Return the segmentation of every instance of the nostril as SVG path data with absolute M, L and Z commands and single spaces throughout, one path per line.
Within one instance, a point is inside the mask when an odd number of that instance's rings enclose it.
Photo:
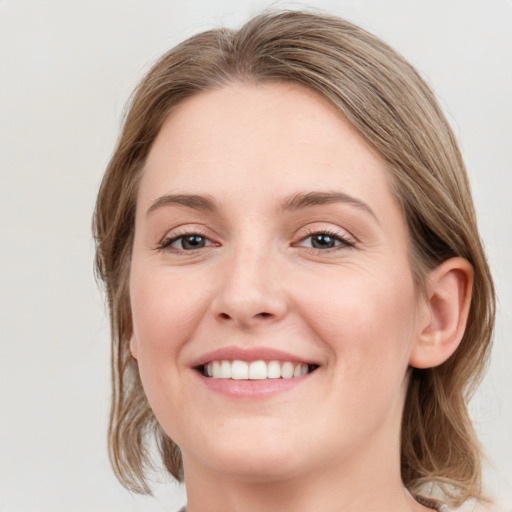
M 220 313 L 220 317 L 225 318 L 223 319 L 228 319 L 231 317 L 228 314 L 224 313 Z
M 263 312 L 259 314 L 259 316 L 264 317 L 272 316 L 270 315 L 272 314 L 265 312 Z

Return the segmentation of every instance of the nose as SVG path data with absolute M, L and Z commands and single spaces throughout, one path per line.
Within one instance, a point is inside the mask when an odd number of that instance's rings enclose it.
M 249 247 L 243 251 L 239 251 L 226 261 L 222 272 L 218 276 L 218 291 L 213 302 L 213 310 L 216 318 L 219 322 L 232 325 L 245 330 L 274 323 L 284 318 L 288 310 L 288 301 L 284 285 L 283 275 L 279 268 L 279 264 L 275 260 L 268 252 L 260 251 Z

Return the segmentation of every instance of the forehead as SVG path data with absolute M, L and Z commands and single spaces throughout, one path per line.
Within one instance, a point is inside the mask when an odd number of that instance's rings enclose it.
M 263 84 L 231 84 L 216 90 L 201 93 L 179 104 L 166 120 L 149 153 L 142 178 L 139 199 L 146 206 L 159 195 L 166 193 L 179 193 L 218 194 L 223 199 L 232 198 L 234 188 L 254 202 L 257 197 L 315 190 L 339 189 L 357 196 L 392 196 L 385 161 L 333 105 L 316 93 L 300 85 L 287 83 L 267 83 Z

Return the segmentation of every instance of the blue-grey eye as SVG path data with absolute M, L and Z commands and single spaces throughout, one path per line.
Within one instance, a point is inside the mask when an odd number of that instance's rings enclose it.
M 322 232 L 312 233 L 302 239 L 298 245 L 312 249 L 319 250 L 327 250 L 341 248 L 347 248 L 354 247 L 354 243 L 350 240 L 340 233 L 332 233 L 328 232 Z
M 190 250 L 199 249 L 205 247 L 207 242 L 206 238 L 200 235 L 193 234 L 191 235 L 182 236 L 176 239 L 174 243 L 178 243 L 180 249 L 186 250 Z
M 328 249 L 333 248 L 337 245 L 340 245 L 340 241 L 335 237 L 331 235 L 324 233 L 319 233 L 311 236 L 311 247 L 318 249 Z
M 190 251 L 199 250 L 218 245 L 207 237 L 199 233 L 190 232 L 174 236 L 171 236 L 165 239 L 158 245 L 157 249 L 164 251 L 178 253 L 185 251 Z

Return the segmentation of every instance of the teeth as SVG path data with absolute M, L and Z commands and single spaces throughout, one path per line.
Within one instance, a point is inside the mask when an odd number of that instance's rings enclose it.
M 256 361 L 250 363 L 249 368 L 249 380 L 262 380 L 267 379 L 267 364 L 263 361 Z
M 220 367 L 220 378 L 229 379 L 231 378 L 231 365 L 229 361 L 222 361 Z
M 247 380 L 249 377 L 249 364 L 244 361 L 235 360 L 231 365 L 231 375 L 232 379 L 241 380 Z M 223 362 L 229 364 L 228 360 Z
M 281 376 L 281 367 L 279 362 L 277 361 L 270 361 L 267 365 L 267 378 L 275 379 L 276 378 L 280 378 Z
M 288 379 L 293 377 L 294 371 L 294 367 L 293 363 L 289 362 L 284 362 L 281 368 L 281 375 L 283 379 Z
M 204 368 L 204 375 L 216 379 L 253 380 L 278 379 L 279 378 L 287 379 L 300 377 L 309 373 L 309 368 L 307 364 L 289 362 L 267 361 L 260 360 L 249 363 L 245 361 L 237 360 L 231 361 L 224 360 L 209 362 Z

